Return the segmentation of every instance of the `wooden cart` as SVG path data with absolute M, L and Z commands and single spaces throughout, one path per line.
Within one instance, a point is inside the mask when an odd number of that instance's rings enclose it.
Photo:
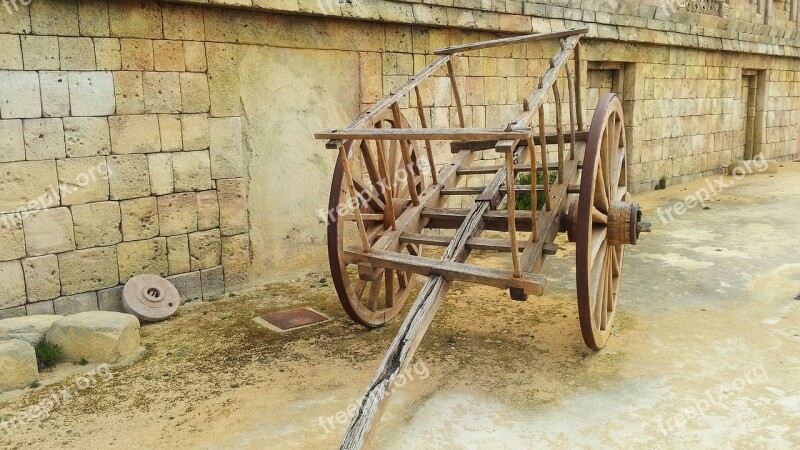
M 650 229 L 627 191 L 626 146 L 622 105 L 615 93 L 601 97 L 588 130 L 584 130 L 581 93 L 581 36 L 589 30 L 584 28 L 460 45 L 437 50 L 438 59 L 359 116 L 348 128 L 317 133 L 316 138 L 329 140 L 326 147 L 339 151 L 330 194 L 328 225 L 328 250 L 333 281 L 344 309 L 353 320 L 368 327 L 379 327 L 399 314 L 412 291 L 414 275 L 428 276 L 367 392 L 342 442 L 342 448 L 363 448 L 370 439 L 395 378 L 405 370 L 453 281 L 464 281 L 508 289 L 512 299 L 521 301 L 543 293 L 546 278 L 539 273 L 546 257 L 558 251 L 554 239 L 561 230 L 576 244 L 576 275 L 580 325 L 586 346 L 600 350 L 607 341 L 616 308 L 625 244 L 635 244 L 640 232 Z M 462 100 L 453 69 L 453 59 L 460 53 L 507 45 L 524 44 L 557 38 L 560 47 L 512 123 L 500 128 L 466 128 Z M 461 128 L 429 128 L 419 85 L 442 69 L 446 69 Z M 508 270 L 464 263 L 472 249 L 510 253 Z M 437 170 L 432 141 L 448 141 L 453 158 Z M 502 154 L 503 165 L 477 165 L 475 153 L 492 149 Z M 569 128 L 563 125 L 562 96 L 557 81 L 563 71 L 568 88 Z M 399 107 L 407 95 L 421 127 L 412 128 Z M 475 196 L 470 209 L 445 207 L 454 196 Z M 547 93 L 552 93 L 555 120 L 547 127 L 545 107 Z M 532 210 L 517 210 L 517 196 L 530 195 Z M 422 248 L 444 247 L 440 258 L 424 257 Z M 482 187 L 462 180 L 478 176 L 491 179 Z M 516 183 L 519 173 L 531 173 L 529 186 Z M 506 233 L 502 239 L 481 236 L 487 229 Z M 456 230 L 444 234 L 425 230 Z M 537 209 L 537 198 L 544 204 Z

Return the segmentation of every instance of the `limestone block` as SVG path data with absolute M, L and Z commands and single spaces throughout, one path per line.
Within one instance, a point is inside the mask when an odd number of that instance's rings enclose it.
M 72 315 L 80 313 L 98 310 L 97 297 L 96 292 L 88 292 L 85 293 L 60 297 L 54 300 L 54 310 L 56 314 L 64 316 Z
M 65 71 L 80 70 L 88 71 L 96 69 L 96 64 L 94 46 L 92 39 L 87 37 L 58 37 L 60 60 L 60 68 Z
M 369 52 L 359 53 L 361 92 L 361 103 L 375 103 L 383 97 L 382 75 L 382 59 L 380 53 Z
M 73 116 L 105 116 L 114 114 L 115 110 L 115 103 L 113 77 L 111 72 L 101 72 L 69 72 L 69 86 L 71 110 Z
M 58 43 L 58 38 L 51 36 L 21 36 L 21 40 L 22 54 L 25 70 L 58 70 L 60 66 Z
M 163 36 L 161 11 L 160 4 L 154 1 L 143 1 L 141 2 L 125 2 L 109 5 L 109 19 L 111 34 L 113 36 L 120 36 L 153 39 L 159 39 Z
M 187 113 L 197 113 L 208 112 L 210 108 L 210 101 L 207 77 L 205 73 L 196 73 L 186 72 L 180 74 L 181 93 L 182 101 L 182 112 Z
M 61 118 L 46 118 L 44 119 L 27 119 L 23 121 L 23 129 L 26 153 L 26 159 L 31 160 L 40 160 L 62 158 L 66 156 L 65 149 L 63 123 Z
M 162 195 L 169 194 L 174 192 L 173 170 L 173 153 L 156 153 L 148 155 L 148 162 L 150 178 L 151 191 L 152 195 Z
M 65 360 L 69 362 L 78 362 L 84 359 L 90 362 L 101 363 L 116 363 L 132 357 L 140 350 L 140 323 L 134 315 L 105 311 L 95 311 L 93 312 L 84 312 L 60 319 L 53 324 L 47 335 L 47 340 L 62 347 Z
M 222 238 L 222 265 L 224 270 L 225 284 L 227 289 L 244 287 L 246 284 L 250 260 L 250 242 L 247 234 L 240 234 L 240 235 L 225 237 Z
M 70 1 L 48 2 L 38 2 L 35 4 L 31 3 L 30 8 L 31 27 L 34 34 L 40 35 L 79 36 L 79 21 L 76 1 L 72 0 Z
M 194 193 L 179 193 L 158 197 L 158 206 L 160 235 L 165 236 L 169 236 L 188 233 L 197 231 L 197 210 L 196 197 Z
M 0 320 L 8 318 L 19 317 L 26 315 L 26 306 L 20 306 L 4 309 L 0 309 Z
M 156 71 L 168 71 L 181 72 L 185 71 L 183 42 L 179 41 L 160 41 L 153 41 L 154 64 Z
M 34 348 L 27 342 L 19 340 L 0 341 L 0 393 L 16 389 L 24 388 L 28 386 L 39 379 L 37 362 Z
M 96 36 L 109 36 L 109 30 L 108 5 L 104 2 L 98 2 L 91 0 L 79 0 L 78 8 L 79 22 L 79 26 L 81 35 Z
M 167 240 L 169 272 L 172 275 L 189 272 L 191 269 L 189 243 L 188 236 L 186 235 L 169 236 Z
M 21 215 L 17 213 L 5 214 L 0 215 L 0 261 L 6 261 L 20 258 L 25 256 L 25 247 L 24 234 Z
M 240 98 L 240 75 L 237 67 L 241 57 L 238 52 L 238 46 L 229 44 L 208 43 L 206 47 L 209 78 L 209 88 L 212 108 L 211 113 L 215 116 L 233 116 L 240 115 L 241 103 Z
M 119 281 L 119 275 L 117 265 L 117 252 L 115 246 L 86 249 L 63 253 L 58 255 L 59 268 L 63 295 L 71 295 L 111 287 L 117 285 Z
M 66 155 L 71 158 L 107 155 L 111 154 L 111 146 L 108 121 L 105 117 L 65 117 L 63 120 L 66 145 Z
M 151 40 L 137 39 L 120 39 L 120 44 L 121 64 L 123 70 L 134 70 L 145 71 L 154 69 L 153 48 Z
M 760 159 L 762 160 L 753 160 L 737 161 L 730 163 L 727 167 L 727 173 L 730 175 L 735 175 L 740 176 L 756 174 L 774 174 L 778 172 L 778 163 L 773 160 Z
M 162 151 L 169 152 L 181 151 L 183 147 L 181 126 L 180 117 L 179 115 L 158 115 L 160 136 Z
M 203 300 L 206 301 L 216 299 L 224 295 L 225 289 L 223 268 L 221 266 L 201 271 L 201 279 L 203 294 Z
M 135 154 L 133 155 L 113 155 L 108 157 L 108 167 L 111 174 L 109 179 L 111 199 L 118 200 L 141 197 L 150 195 L 150 186 L 148 168 L 147 155 Z
M 207 114 L 182 114 L 181 117 L 183 140 L 183 148 L 188 151 L 195 150 L 201 150 L 208 149 L 210 145 L 209 119 Z
M 121 226 L 121 215 L 119 202 L 100 202 L 74 206 L 72 208 L 76 245 L 78 249 L 93 247 L 113 245 L 122 241 Z
M 164 276 L 168 275 L 168 264 L 166 242 L 166 238 L 156 238 L 154 239 L 130 242 L 125 242 L 117 245 L 119 262 L 119 268 L 120 282 L 125 284 L 132 276 L 143 274 L 150 274 Z
M 218 228 L 213 230 L 194 233 L 189 235 L 189 244 L 191 260 L 191 270 L 193 271 L 211 268 L 219 265 L 221 260 L 221 240 Z
M 0 15 L 0 32 L 4 33 L 19 34 L 30 34 L 30 19 L 29 8 L 22 7 L 13 14 L 4 14 Z
M 145 197 L 137 199 L 129 200 L 120 202 L 122 221 L 122 234 L 125 241 L 148 239 L 158 236 L 159 232 L 159 225 L 157 199 L 154 197 Z
M 54 304 L 53 300 L 48 300 L 35 303 L 29 303 L 25 306 L 26 314 L 30 316 L 33 315 L 54 315 Z
M 119 39 L 113 38 L 95 38 L 94 41 L 97 70 L 121 70 L 121 51 Z
M 0 262 L 0 309 L 10 308 L 24 305 L 26 301 L 24 273 L 20 261 L 10 261 L 6 262 Z
M 40 209 L 60 205 L 60 194 L 57 187 L 58 181 L 55 161 L 21 161 L 23 162 L 0 163 L 0 212 L 6 212 L 29 209 Z
M 37 72 L 5 71 L 0 71 L 0 86 L 4 86 L 0 93 L 0 117 L 5 119 L 12 118 L 36 118 L 41 117 L 42 113 L 39 78 Z
M 240 117 L 233 117 L 229 118 L 214 118 L 210 119 L 211 132 L 210 141 L 210 155 L 211 159 L 212 175 L 214 179 L 227 178 L 236 178 L 245 176 L 245 168 L 243 144 L 242 122 Z
M 177 39 L 187 41 L 202 41 L 205 37 L 205 32 L 203 24 L 203 8 L 195 6 L 171 5 L 164 4 L 162 8 L 164 27 L 164 36 L 168 39 Z
M 207 190 L 212 188 L 211 169 L 210 157 L 208 151 L 195 151 L 189 152 L 173 153 L 173 164 L 175 191 L 178 192 Z
M 144 97 L 142 83 L 142 76 L 140 72 L 126 71 L 114 73 L 116 109 L 117 114 L 142 114 L 144 111 Z
M 26 317 L 20 317 L 5 319 L 0 322 L 0 342 L 12 340 L 17 340 L 26 342 L 34 347 L 44 341 L 47 333 L 54 322 L 62 318 L 62 316 L 50 315 L 30 315 Z
M 97 291 L 98 303 L 99 310 L 102 311 L 125 312 L 122 305 L 122 293 L 124 286 L 120 285 L 112 288 Z
M 72 217 L 69 209 L 61 207 L 23 213 L 23 224 L 27 251 L 29 256 L 37 256 L 74 250 L 75 246 Z
M 151 113 L 177 113 L 181 111 L 181 104 L 180 77 L 178 73 L 150 72 L 145 72 L 143 76 L 143 87 L 145 107 L 145 111 Z
M 168 277 L 167 278 L 176 288 L 180 294 L 181 304 L 193 301 L 202 300 L 203 296 L 201 277 L 200 272 L 192 272 Z
M 207 69 L 207 65 L 205 47 L 205 43 L 201 42 L 194 42 L 186 41 L 184 44 L 184 55 L 186 70 L 192 72 L 205 72 Z
M 27 288 L 27 296 L 28 302 L 40 302 L 58 297 L 61 293 L 60 276 L 57 255 L 46 255 L 44 256 L 29 258 L 22 260 L 22 264 Z
M 25 151 L 23 133 L 22 121 L 18 119 L 12 119 L 8 120 L 0 120 L 0 162 L 8 162 L 21 161 L 25 159 Z
M 223 236 L 228 236 L 248 232 L 247 201 L 247 187 L 244 179 L 226 179 L 224 180 L 217 180 L 217 187 L 220 210 L 220 229 Z
M 62 205 L 76 205 L 93 202 L 109 200 L 109 169 L 105 156 L 70 158 L 57 161 L 58 175 L 62 190 Z
M 219 227 L 219 205 L 216 190 L 197 192 L 196 196 L 197 200 L 198 218 L 198 228 L 200 231 Z
M 48 72 L 42 71 L 40 74 L 42 112 L 45 117 L 65 117 L 70 115 L 70 107 L 69 90 L 67 72 Z

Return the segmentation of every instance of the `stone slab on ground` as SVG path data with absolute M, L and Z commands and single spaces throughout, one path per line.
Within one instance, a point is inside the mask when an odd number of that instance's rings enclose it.
M 34 349 L 29 343 L 21 340 L 10 340 L 8 341 L 0 341 L 0 393 L 15 389 L 23 388 L 38 380 L 39 378 L 36 357 Z
M 47 340 L 62 347 L 64 354 L 65 361 L 72 362 L 78 362 L 84 359 L 90 362 L 105 363 L 117 363 L 134 356 L 140 348 L 140 325 L 137 317 L 127 314 L 104 311 L 93 311 L 80 313 L 60 319 L 54 323 L 47 335 Z
M 45 340 L 47 334 L 53 323 L 62 318 L 62 316 L 50 315 L 34 315 L 32 316 L 18 317 L 0 320 L 0 341 L 17 340 L 21 340 L 35 346 Z

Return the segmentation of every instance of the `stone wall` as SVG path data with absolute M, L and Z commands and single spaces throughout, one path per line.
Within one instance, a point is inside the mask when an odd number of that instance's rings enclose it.
M 754 72 L 761 88 L 759 149 L 767 156 L 780 159 L 794 156 L 800 115 L 800 80 L 795 22 L 775 20 L 765 26 L 732 3 L 728 19 L 679 11 L 666 17 L 655 5 L 620 3 L 614 13 L 605 2 L 492 2 L 444 0 L 431 4 L 395 1 L 271 1 L 205 5 L 85 0 L 36 0 L 13 14 L 0 10 L 0 307 L 0 316 L 118 308 L 120 287 L 132 274 L 156 273 L 171 277 L 188 299 L 210 298 L 247 286 L 327 266 L 323 219 L 335 155 L 312 137 L 316 130 L 344 126 L 360 112 L 432 61 L 435 48 L 503 36 L 503 32 L 549 31 L 582 24 L 591 28 L 585 42 L 587 93 L 606 92 L 615 76 L 625 105 L 631 181 L 638 189 L 650 188 L 662 178 L 681 180 L 709 174 L 742 155 L 742 77 Z M 555 50 L 549 43 L 484 50 L 455 60 L 456 79 L 463 94 L 467 126 L 503 126 L 516 112 Z M 435 127 L 458 126 L 448 78 L 442 72 L 422 87 L 423 107 Z M 416 124 L 415 102 L 401 104 L 407 119 Z M 446 162 L 449 149 L 438 146 L 437 162 Z M 594 104 L 586 104 L 585 118 L 589 124 Z M 496 158 L 495 152 L 484 152 L 484 159 Z

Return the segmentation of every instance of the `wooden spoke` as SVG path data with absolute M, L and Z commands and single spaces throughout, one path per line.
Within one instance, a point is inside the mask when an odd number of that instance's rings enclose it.
M 371 287 L 367 306 L 369 310 L 374 312 L 377 311 L 378 306 L 378 302 L 381 293 L 382 285 L 379 281 L 381 277 L 379 277 L 371 282 Z

